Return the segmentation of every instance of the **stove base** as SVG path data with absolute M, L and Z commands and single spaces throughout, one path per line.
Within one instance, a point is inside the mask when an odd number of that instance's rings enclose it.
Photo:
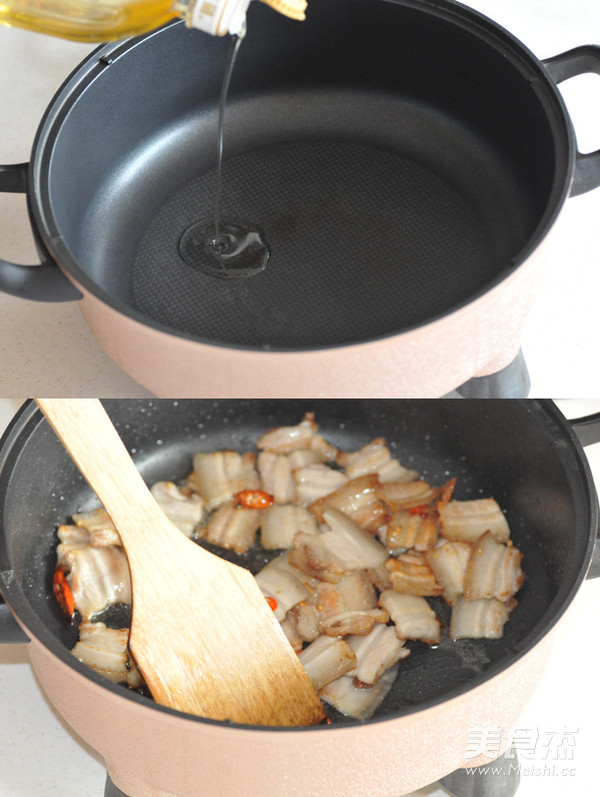
M 507 366 L 496 373 L 483 377 L 472 378 L 454 391 L 449 397 L 476 398 L 527 398 L 531 385 L 529 374 L 522 352 L 520 350 L 518 356 Z
M 104 794 L 104 797 L 128 797 L 127 795 L 115 786 L 107 772 Z
M 441 779 L 438 783 L 453 797 L 513 797 L 517 792 L 520 780 L 519 771 L 519 764 L 516 752 L 512 749 L 494 761 L 490 761 L 489 765 L 476 767 L 472 770 L 460 769 Z

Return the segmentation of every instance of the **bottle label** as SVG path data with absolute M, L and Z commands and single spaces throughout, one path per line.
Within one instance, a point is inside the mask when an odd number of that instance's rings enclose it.
M 239 34 L 244 30 L 246 13 L 250 0 L 196 0 L 192 9 L 188 24 L 192 27 L 206 32 L 212 35 Z

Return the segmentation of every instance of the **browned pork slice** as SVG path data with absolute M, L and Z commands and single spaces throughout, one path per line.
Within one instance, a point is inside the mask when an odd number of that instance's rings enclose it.
M 99 674 L 116 683 L 124 683 L 133 688 L 137 688 L 143 685 L 143 679 L 132 658 L 128 649 L 128 641 L 129 629 L 111 629 L 101 622 L 94 623 L 81 623 L 79 627 L 79 640 L 71 651 L 76 658 Z
M 60 557 L 60 551 L 64 551 L 74 549 L 81 549 L 89 546 L 91 536 L 88 530 L 83 527 L 70 524 L 63 524 L 58 527 L 57 533 L 60 543 L 57 549 Z M 102 546 L 94 546 L 97 547 L 104 547 Z
M 395 590 L 384 590 L 379 597 L 379 604 L 388 611 L 396 629 L 396 633 L 399 639 L 420 640 L 429 644 L 436 644 L 440 638 L 440 622 L 424 597 L 397 593 Z
M 377 567 L 383 563 L 387 557 L 387 552 L 382 545 L 356 523 L 343 513 L 333 508 L 328 508 L 324 514 L 325 525 L 323 533 L 316 535 L 309 535 L 301 532 L 296 535 L 290 555 L 290 563 L 305 573 L 320 580 L 335 583 L 349 572 Z
M 91 618 L 109 606 L 118 603 L 131 603 L 130 575 L 126 556 L 122 548 L 114 546 L 92 547 L 81 540 L 76 541 L 73 535 L 64 531 L 74 527 L 60 527 L 58 536 L 63 540 L 57 547 L 57 564 L 64 568 L 74 598 L 75 606 L 84 620 Z
M 492 498 L 485 498 L 466 501 L 451 500 L 446 506 L 440 508 L 441 534 L 451 540 L 459 540 L 474 543 L 487 531 L 491 532 L 494 538 L 500 541 L 507 541 L 510 536 L 510 530 L 506 519 L 498 503 Z
M 151 488 L 151 493 L 165 514 L 180 531 L 190 538 L 202 520 L 204 512 L 203 502 L 199 495 L 195 494 L 187 496 L 171 481 L 161 481 L 154 484 Z
M 364 636 L 347 636 L 347 642 L 353 650 L 356 656 L 356 669 L 349 674 L 353 675 L 357 686 L 363 685 L 372 686 L 378 681 L 385 671 L 410 654 L 410 650 L 404 646 L 404 642 L 397 637 L 394 627 L 385 625 L 379 624 L 374 626 L 370 633 Z
M 303 648 L 304 641 L 297 632 L 295 624 L 288 614 L 280 623 L 282 629 L 291 646 L 296 653 L 299 653 Z
M 320 636 L 297 655 L 299 660 L 307 673 L 315 690 L 319 690 L 327 684 L 343 675 L 356 667 L 356 657 L 354 651 L 346 641 L 338 637 Z
M 306 506 L 330 494 L 347 483 L 348 479 L 346 475 L 322 463 L 314 463 L 293 470 L 297 501 L 301 505 Z
M 286 503 L 293 502 L 296 497 L 296 487 L 289 458 L 285 455 L 279 455 L 264 451 L 259 453 L 257 460 L 257 465 L 261 480 L 263 489 L 273 496 L 275 503 Z
M 378 498 L 393 512 L 403 509 L 415 507 L 425 506 L 434 500 L 438 494 L 439 490 L 423 480 L 414 480 L 406 483 L 402 482 L 380 483 L 376 490 Z
M 389 559 L 384 564 L 388 572 L 390 581 L 393 589 L 400 593 L 422 596 L 436 596 L 442 594 L 443 588 L 437 583 L 433 572 L 427 563 L 423 554 L 414 550 Z
M 504 626 L 509 616 L 513 603 L 509 604 L 499 601 L 494 598 L 468 601 L 459 596 L 453 606 L 449 632 L 452 639 L 469 638 L 482 638 L 497 639 L 503 636 Z
M 292 565 L 303 573 L 312 578 L 333 583 L 338 582 L 349 570 L 342 558 L 332 551 L 324 539 L 324 534 L 308 534 L 304 532 L 298 532 L 295 537 L 293 546 L 289 553 L 289 560 Z
M 363 571 L 344 576 L 336 584 L 325 582 L 317 583 L 311 596 L 297 604 L 290 614 L 299 635 L 306 641 L 311 642 L 323 633 L 329 636 L 343 636 L 349 634 L 361 635 L 369 633 L 376 623 L 386 623 L 389 619 L 389 615 L 377 605 L 377 595 L 373 586 Z
M 510 600 L 523 584 L 524 576 L 521 566 L 522 554 L 510 541 L 506 545 L 497 541 L 491 531 L 487 531 L 474 545 L 466 568 L 464 588 L 465 600 L 473 601 L 485 598 L 495 598 L 504 602 Z
M 254 453 L 241 454 L 237 452 L 227 450 L 209 453 L 195 453 L 193 460 L 193 471 L 188 478 L 187 485 L 193 492 L 198 493 L 205 503 L 208 511 L 212 510 L 232 499 L 236 494 L 244 490 L 260 489 L 260 478 L 255 466 L 256 457 Z
M 261 530 L 260 536 L 263 547 L 268 550 L 281 549 L 288 549 L 292 547 L 295 534 L 300 531 L 310 534 L 317 534 L 317 526 L 315 518 L 306 508 L 292 504 L 274 504 L 262 511 Z
M 369 719 L 377 710 L 389 692 L 396 677 L 399 665 L 396 665 L 383 673 L 374 686 L 366 688 L 356 686 L 354 677 L 342 676 L 319 690 L 319 695 L 322 700 L 346 716 L 361 720 Z
M 206 525 L 197 529 L 196 535 L 200 539 L 205 539 L 210 543 L 234 551 L 239 554 L 245 553 L 253 544 L 261 521 L 261 510 L 244 508 L 239 506 L 234 501 L 230 501 L 220 506 L 210 517 Z
M 367 444 L 357 451 L 349 453 L 340 452 L 337 457 L 337 462 L 345 471 L 350 479 L 369 474 L 377 474 L 381 483 L 390 482 L 408 482 L 418 478 L 419 472 L 403 467 L 397 459 L 393 459 L 384 437 L 380 437 Z
M 378 478 L 376 474 L 369 474 L 349 481 L 334 491 L 320 498 L 310 505 L 310 509 L 320 521 L 324 520 L 325 511 L 330 508 L 339 510 L 356 522 L 360 527 L 374 534 L 377 530 L 388 518 L 387 509 L 377 496 Z
M 89 535 L 89 545 L 96 547 L 102 547 L 106 545 L 114 545 L 121 546 L 122 542 L 105 508 L 101 507 L 97 509 L 87 512 L 72 515 L 75 524 L 79 527 L 86 530 Z
M 257 448 L 276 454 L 287 454 L 302 449 L 308 449 L 317 453 L 321 461 L 328 460 L 334 460 L 338 450 L 326 442 L 318 432 L 318 426 L 315 421 L 314 413 L 308 412 L 298 425 L 277 427 L 263 434 L 257 441 Z
M 255 577 L 258 584 L 266 597 L 274 599 L 276 603 L 274 610 L 276 618 L 281 622 L 296 604 L 309 598 L 311 594 L 310 588 L 312 584 L 305 575 L 290 565 L 288 551 L 276 557 L 258 572 Z
M 434 574 L 436 582 L 443 588 L 443 595 L 448 604 L 453 604 L 457 597 L 464 592 L 465 573 L 472 549 L 472 545 L 468 543 L 459 541 L 445 541 L 432 550 L 425 553 L 425 559 Z
M 418 551 L 426 551 L 435 547 L 439 534 L 439 518 L 436 512 L 412 513 L 406 510 L 397 510 L 388 521 L 378 529 L 377 535 L 384 545 L 391 551 L 398 551 L 402 549 L 414 549 Z

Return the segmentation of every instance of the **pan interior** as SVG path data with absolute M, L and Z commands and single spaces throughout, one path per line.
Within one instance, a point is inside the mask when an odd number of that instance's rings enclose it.
M 248 219 L 264 233 L 271 254 L 266 269 L 244 280 L 220 280 L 188 266 L 177 247 L 183 231 L 200 219 L 212 220 L 215 200 L 215 170 L 210 170 L 174 193 L 151 221 L 138 247 L 133 270 L 133 291 L 136 307 L 145 315 L 166 326 L 221 343 L 266 348 L 308 348 L 372 339 L 422 322 L 465 300 L 492 279 L 510 254 L 510 235 L 502 239 L 479 213 L 473 197 L 465 197 L 456 185 L 417 161 L 391 149 L 360 143 L 320 141 L 284 142 L 240 154 L 224 163 L 222 219 Z M 481 186 L 491 183 L 480 171 Z M 526 212 L 516 214 L 520 224 Z
M 524 57 L 500 31 L 451 4 L 357 0 L 326 0 L 314 6 L 306 23 L 294 23 L 255 2 L 250 6 L 248 30 L 233 73 L 226 113 L 222 211 L 224 220 L 248 220 L 262 230 L 272 253 L 266 270 L 246 279 L 223 281 L 189 267 L 179 255 L 179 240 L 189 226 L 213 218 L 217 133 L 217 107 L 229 44 L 176 24 L 89 61 L 64 90 L 49 116 L 38 171 L 43 218 L 49 221 L 51 245 L 63 250 L 76 278 L 119 309 L 164 328 L 217 344 L 284 350 L 337 346 L 391 335 L 425 323 L 468 302 L 507 275 L 540 234 L 565 182 L 564 125 L 551 90 L 540 77 L 538 65 Z M 49 186 L 42 185 L 46 165 Z

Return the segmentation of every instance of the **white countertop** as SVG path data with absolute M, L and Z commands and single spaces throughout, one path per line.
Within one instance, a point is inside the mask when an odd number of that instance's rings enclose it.
M 517 727 L 524 731 L 519 745 L 522 767 L 530 768 L 530 774 L 522 773 L 518 797 L 595 797 L 598 792 L 598 753 L 600 738 L 598 727 L 597 666 L 600 655 L 600 639 L 595 631 L 600 600 L 600 578 L 583 584 L 569 611 L 558 626 L 553 653 L 531 702 L 524 706 Z M 28 663 L 25 645 L 0 645 L 0 797 L 102 797 L 105 779 L 104 767 L 98 756 L 68 728 L 45 699 Z M 578 417 L 600 409 L 600 400 L 592 401 L 560 401 L 559 405 L 567 417 Z M 600 443 L 586 449 L 597 485 L 600 490 Z M 12 415 L 19 402 L 0 400 L 0 431 Z M 412 797 L 447 797 L 447 793 L 435 785 L 418 791 Z M 562 761 L 555 758 L 560 741 L 573 756 Z M 539 733 L 540 742 L 532 746 L 525 738 Z M 250 793 L 240 797 L 259 797 Z
M 595 397 L 600 394 L 600 376 L 592 366 L 598 359 L 599 320 L 597 296 L 600 285 L 600 189 L 567 201 L 553 231 L 554 240 L 545 282 L 524 331 L 523 348 L 532 380 L 531 396 Z M 71 395 L 142 396 L 147 394 L 104 355 L 79 314 L 76 302 L 56 304 L 34 303 L 0 294 L 0 394 L 5 395 Z M 0 163 L 28 162 L 33 138 L 44 111 L 62 81 L 93 47 L 57 40 L 24 31 L 0 28 Z M 582 44 L 600 44 L 600 11 L 597 0 L 471 0 L 467 4 L 499 22 L 542 59 Z M 564 84 L 564 94 L 574 120 L 581 151 L 600 148 L 600 77 L 588 74 Z M 25 263 L 37 263 L 22 195 L 0 195 L 0 253 L 4 259 Z

